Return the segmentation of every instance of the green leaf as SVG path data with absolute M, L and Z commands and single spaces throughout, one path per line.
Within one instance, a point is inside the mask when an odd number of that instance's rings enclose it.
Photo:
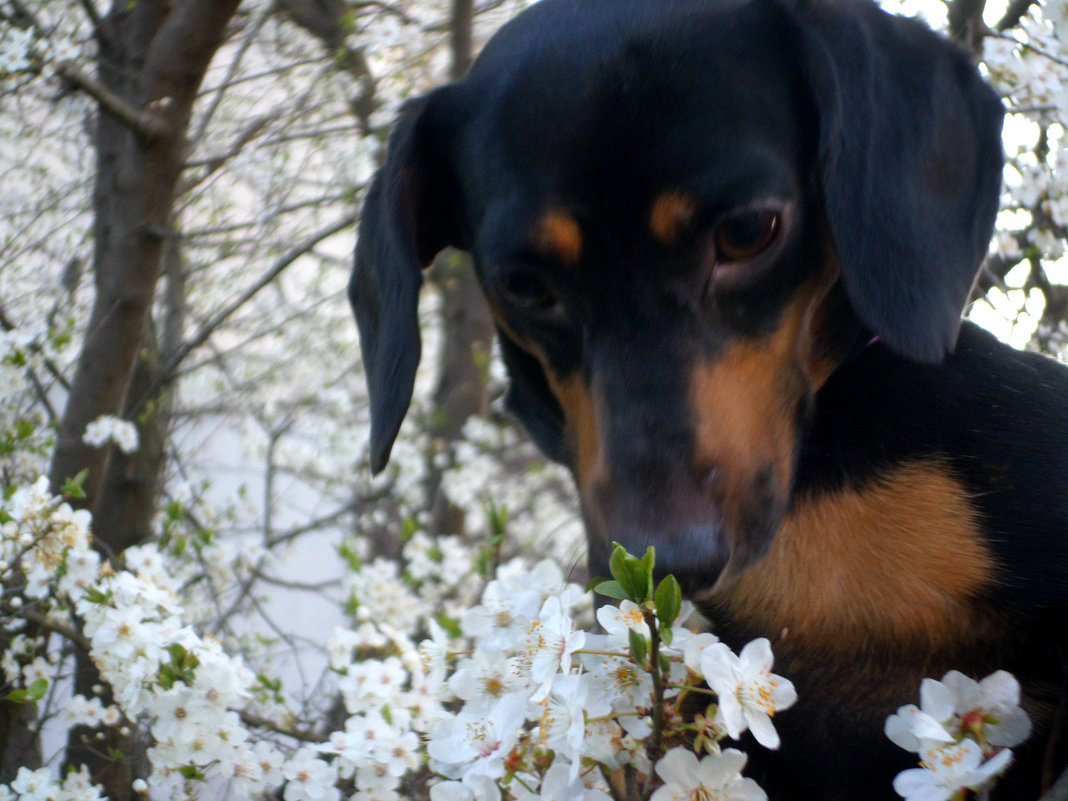
M 95 588 L 89 588 L 84 594 L 83 598 L 91 603 L 100 604 L 105 604 L 111 599 L 112 593 L 110 589 L 105 592 L 103 592 Z
M 164 508 L 164 512 L 168 520 L 173 521 L 184 520 L 184 508 L 181 502 L 176 500 L 173 500 L 168 502 Z
M 602 580 L 593 588 L 596 593 L 620 600 L 629 599 L 629 596 L 623 588 L 617 581 L 611 580 Z
M 39 678 L 34 681 L 25 689 L 29 700 L 37 701 L 42 699 L 48 691 L 49 685 L 49 681 L 43 678 Z
M 450 637 L 457 638 L 463 636 L 463 631 L 458 621 L 441 612 L 435 616 L 435 620 Z
M 586 583 L 585 588 L 586 592 L 594 591 L 598 585 L 610 580 L 602 576 L 591 577 Z
M 169 665 L 163 665 L 158 669 L 157 680 L 158 685 L 165 690 L 171 689 L 174 685 L 176 681 L 176 671 Z
M 641 558 L 640 562 L 644 570 L 651 575 L 655 565 L 655 551 L 652 546 L 648 546 L 645 555 Z
M 14 703 L 23 703 L 34 702 L 42 699 L 47 692 L 49 685 L 49 680 L 41 678 L 34 681 L 26 688 L 18 688 L 13 690 L 4 697 L 8 701 Z
M 265 688 L 273 692 L 280 692 L 282 685 L 281 679 L 272 678 L 260 672 L 256 677 L 257 682 Z
M 665 632 L 669 630 L 680 612 L 682 599 L 680 586 L 673 575 L 668 575 L 660 583 L 656 590 L 655 597 L 656 612 L 662 628 Z
M 628 555 L 625 549 L 619 543 L 614 543 L 613 551 L 610 557 L 609 568 L 611 576 L 617 580 L 620 580 L 620 576 L 625 570 L 625 563 Z
M 186 765 L 179 768 L 180 775 L 187 780 L 202 780 L 204 776 L 200 769 L 193 765 Z
M 625 549 L 617 543 L 613 551 L 609 565 L 612 576 L 622 587 L 627 594 L 626 599 L 640 605 L 649 599 L 651 588 L 651 578 L 646 576 L 643 565 L 639 560 L 627 553 Z
M 83 486 L 88 474 L 88 469 L 83 469 L 72 478 L 68 478 L 63 484 L 61 488 L 61 494 L 65 497 L 72 499 L 82 499 L 86 498 Z
M 628 635 L 631 652 L 636 662 L 640 665 L 644 665 L 648 651 L 648 642 L 645 637 L 633 629 L 628 629 Z
M 17 421 L 16 426 L 16 436 L 18 440 L 24 440 L 29 438 L 33 434 L 35 427 L 33 420 L 22 418 Z
M 491 545 L 498 547 L 504 540 L 507 532 L 508 518 L 508 510 L 506 506 L 498 507 L 492 501 L 488 507 L 488 519 L 490 530 L 490 539 Z

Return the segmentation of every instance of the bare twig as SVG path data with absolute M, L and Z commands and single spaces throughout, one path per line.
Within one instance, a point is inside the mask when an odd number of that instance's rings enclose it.
M 998 31 L 1005 31 L 1017 25 L 1022 18 L 1028 11 L 1032 5 L 1036 4 L 1036 0 L 1014 0 L 1009 5 L 1001 19 L 996 23 L 995 28 Z
M 31 608 L 24 607 L 19 611 L 22 617 L 46 630 L 64 637 L 77 647 L 88 654 L 92 646 L 90 640 L 83 634 L 72 627 L 57 621 Z
M 171 132 L 171 128 L 161 116 L 132 106 L 125 100 L 96 79 L 84 74 L 70 62 L 62 62 L 56 66 L 56 73 L 76 88 L 80 89 L 95 99 L 104 110 L 147 139 L 154 139 L 168 136 Z
M 155 396 L 185 358 L 194 350 L 204 344 L 221 325 L 264 288 L 269 285 L 286 269 L 301 256 L 311 251 L 313 247 L 323 240 L 355 224 L 355 213 L 352 212 L 314 233 L 282 256 L 261 278 L 230 304 L 219 312 L 210 320 L 168 361 L 157 380 L 141 400 L 137 408 L 142 408 L 147 399 Z
M 277 723 L 267 718 L 250 712 L 240 711 L 238 713 L 242 721 L 247 725 L 284 735 L 302 742 L 317 743 L 324 742 L 324 738 L 311 732 L 296 730 Z

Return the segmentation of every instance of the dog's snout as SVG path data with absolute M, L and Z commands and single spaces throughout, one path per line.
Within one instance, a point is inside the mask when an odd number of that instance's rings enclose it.
M 654 530 L 634 527 L 619 529 L 613 539 L 633 554 L 642 555 L 648 546 L 654 547 L 656 556 L 656 571 L 658 575 L 674 574 L 684 588 L 695 582 L 708 586 L 710 577 L 718 576 L 725 568 L 730 558 L 730 550 L 727 540 L 719 526 L 707 523 L 679 523 L 671 526 L 663 526 Z

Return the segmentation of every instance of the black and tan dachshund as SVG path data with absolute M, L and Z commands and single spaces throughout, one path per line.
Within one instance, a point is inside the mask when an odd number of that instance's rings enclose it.
M 978 678 L 1003 668 L 1019 677 L 1035 728 L 994 797 L 1009 801 L 1033 801 L 1063 767 L 1068 747 L 1065 686 L 1068 669 L 1068 370 L 1049 358 L 1015 351 L 960 318 L 992 232 L 1001 181 L 1001 104 L 964 52 L 915 21 L 888 15 L 865 0 L 542 0 L 493 37 L 466 78 L 406 104 L 364 207 L 350 292 L 361 335 L 372 413 L 372 468 L 382 470 L 410 401 L 420 347 L 416 308 L 422 269 L 447 245 L 472 252 L 511 381 L 506 403 L 547 456 L 569 466 L 581 494 L 592 574 L 603 574 L 613 540 L 637 554 L 655 545 L 658 568 L 675 574 L 724 639 L 736 646 L 761 635 L 773 642 L 777 671 L 795 682 L 801 701 L 775 720 L 783 741 L 778 753 L 751 749 L 751 771 L 774 801 L 870 801 L 895 798 L 891 778 L 917 760 L 883 736 L 885 716 L 917 698 L 920 681 L 955 668 Z

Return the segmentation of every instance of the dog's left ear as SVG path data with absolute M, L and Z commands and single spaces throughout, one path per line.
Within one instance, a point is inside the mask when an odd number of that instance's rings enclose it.
M 434 104 L 442 90 L 407 103 L 391 136 L 386 162 L 377 174 L 365 198 L 358 235 L 354 270 L 349 281 L 349 298 L 357 320 L 371 409 L 371 468 L 376 473 L 385 468 L 395 438 L 409 406 L 421 352 L 417 305 L 422 279 L 421 272 L 443 248 L 456 243 L 454 199 L 442 149 L 434 132 Z
M 918 22 L 886 14 L 872 3 L 853 0 L 802 0 L 797 7 L 805 28 L 805 49 L 820 128 L 820 176 L 828 220 L 849 299 L 860 318 L 892 349 L 917 361 L 936 363 L 955 347 L 961 313 L 989 244 L 997 208 L 1002 174 L 1001 125 L 1004 111 L 996 94 L 983 81 L 964 51 Z

